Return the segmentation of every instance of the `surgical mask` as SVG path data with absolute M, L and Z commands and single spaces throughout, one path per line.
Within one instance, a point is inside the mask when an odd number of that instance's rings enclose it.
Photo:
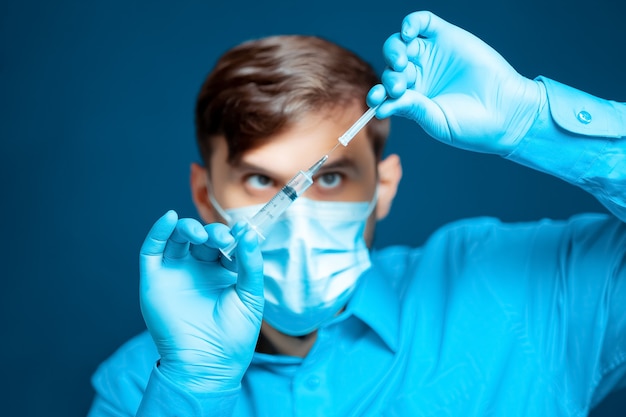
M 287 335 L 298 336 L 310 333 L 332 318 L 345 306 L 353 291 L 360 276 L 371 266 L 369 252 L 363 236 L 367 220 L 376 203 L 376 196 L 369 202 L 339 202 L 317 201 L 299 197 L 275 223 L 266 229 L 265 238 L 260 244 L 264 260 L 264 289 L 265 299 L 264 320 L 275 329 Z M 211 195 L 213 206 L 231 226 L 238 221 L 251 218 L 263 205 L 259 205 L 223 210 Z

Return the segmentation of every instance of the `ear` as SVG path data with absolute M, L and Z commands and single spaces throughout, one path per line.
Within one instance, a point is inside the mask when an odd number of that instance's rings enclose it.
M 396 195 L 398 186 L 402 176 L 402 169 L 399 155 L 391 154 L 378 163 L 378 199 L 376 207 L 376 216 L 377 220 L 380 220 L 387 216 L 391 208 L 392 203 Z
M 206 223 L 211 223 L 216 221 L 213 207 L 208 197 L 209 195 L 209 181 L 207 169 L 196 163 L 192 163 L 190 170 L 190 187 L 193 201 L 200 216 Z

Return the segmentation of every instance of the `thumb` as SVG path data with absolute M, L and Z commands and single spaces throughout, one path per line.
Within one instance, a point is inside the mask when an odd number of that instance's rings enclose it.
M 153 266 L 160 265 L 167 242 L 176 227 L 178 216 L 174 210 L 170 210 L 156 221 L 148 233 L 140 249 L 140 260 L 142 267 L 146 264 L 146 266 Z
M 393 115 L 407 118 L 416 122 L 428 134 L 438 140 L 448 142 L 451 136 L 450 130 L 444 113 L 440 107 L 433 101 L 424 95 L 414 90 L 407 90 L 403 95 L 395 99 L 388 99 L 378 108 L 377 115 L 380 118 L 385 118 Z
M 238 296 L 243 303 L 251 309 L 256 310 L 257 313 L 262 314 L 264 301 L 263 296 L 263 286 L 264 282 L 263 269 L 263 260 L 260 249 L 256 232 L 249 230 L 240 239 L 237 246 L 238 278 L 237 283 L 235 288 Z

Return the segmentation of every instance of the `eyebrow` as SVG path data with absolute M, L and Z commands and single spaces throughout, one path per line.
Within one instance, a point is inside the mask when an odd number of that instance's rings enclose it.
M 321 167 L 320 172 L 322 172 L 340 168 L 344 169 L 348 168 L 353 170 L 356 166 L 354 158 L 343 156 L 337 159 L 327 162 Z M 268 169 L 252 163 L 245 161 L 241 161 L 235 165 L 235 169 L 243 171 L 255 171 L 267 176 L 271 177 L 276 175 L 276 172 L 273 172 Z M 308 166 L 306 167 L 299 168 L 304 171 L 309 168 Z
M 255 164 L 248 162 L 244 161 L 240 161 L 237 163 L 232 165 L 236 170 L 241 171 L 253 171 L 265 174 L 270 177 L 271 173 L 271 172 L 265 168 Z
M 330 162 L 326 162 L 322 167 L 320 171 L 342 168 L 355 168 L 356 164 L 353 158 L 345 156 L 339 158 Z

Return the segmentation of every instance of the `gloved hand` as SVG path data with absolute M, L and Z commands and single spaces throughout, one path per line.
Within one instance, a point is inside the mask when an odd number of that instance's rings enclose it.
M 521 76 L 495 50 L 473 35 L 443 20 L 430 12 L 420 11 L 409 15 L 403 20 L 401 32 L 390 36 L 384 44 L 383 53 L 388 66 L 382 77 L 382 84 L 373 87 L 368 94 L 368 104 L 373 107 L 388 98 L 377 111 L 377 117 L 382 118 L 397 115 L 414 120 L 430 135 L 443 142 L 465 149 L 503 155 L 509 153 L 528 130 L 536 118 L 546 96 L 545 89 L 541 83 Z
M 179 219 L 175 211 L 169 211 L 156 222 L 148 234 L 142 246 L 140 256 L 140 298 L 142 314 L 160 355 L 159 370 L 172 381 L 190 390 L 212 392 L 238 387 L 251 361 L 261 325 L 264 301 L 263 294 L 263 263 L 255 232 L 247 230 L 239 241 L 236 250 L 238 273 L 232 272 L 220 265 L 217 247 L 223 247 L 234 240 L 226 225 L 215 223 L 203 227 L 198 221 L 191 219 Z

